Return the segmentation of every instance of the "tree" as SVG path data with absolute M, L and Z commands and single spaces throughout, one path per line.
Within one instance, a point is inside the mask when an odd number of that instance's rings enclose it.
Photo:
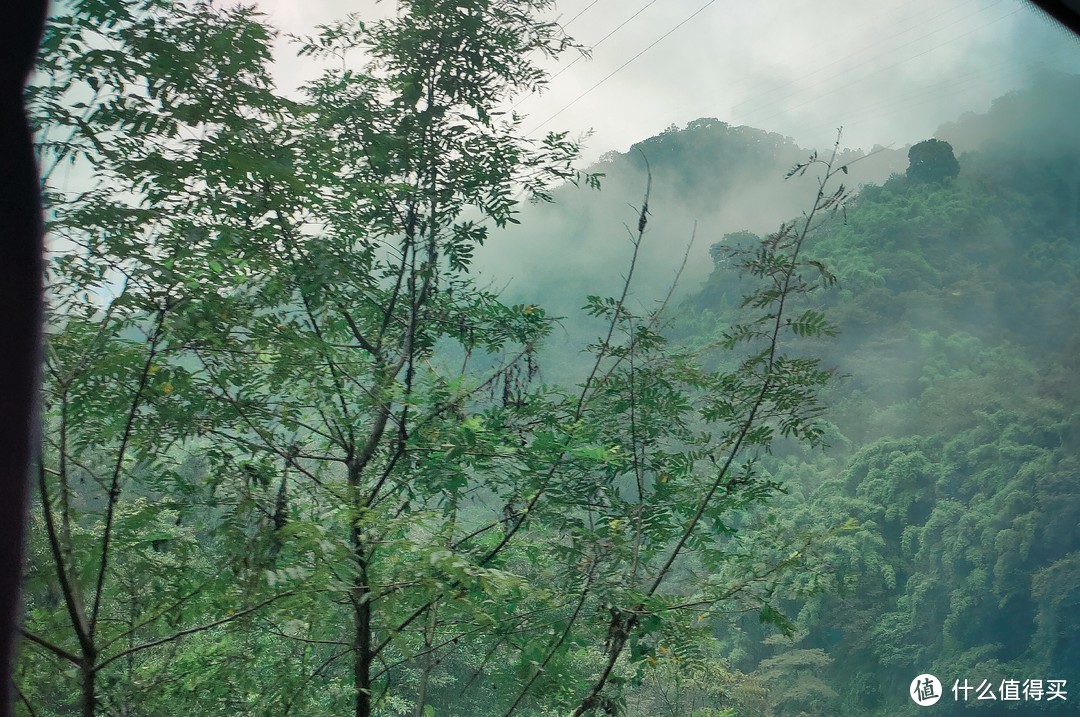
M 367 25 L 352 17 L 300 42 L 300 53 L 326 59 L 331 67 L 295 101 L 274 94 L 266 72 L 271 34 L 251 11 L 150 0 L 130 6 L 84 4 L 51 22 L 41 83 L 32 95 L 44 161 L 92 164 L 98 181 L 90 189 L 61 194 L 47 165 L 53 234 L 69 243 L 52 260 L 48 452 L 42 465 L 31 643 L 76 666 L 82 714 L 134 703 L 156 684 L 163 710 L 174 711 L 193 694 L 171 686 L 195 678 L 209 687 L 189 709 L 230 714 L 271 704 L 296 713 L 442 710 L 453 697 L 498 715 L 547 706 L 606 711 L 620 699 L 614 665 L 654 658 L 660 642 L 707 628 L 696 616 L 718 602 L 747 606 L 786 630 L 773 598 L 783 577 L 808 554 L 812 541 L 788 535 L 768 552 L 747 552 L 736 538 L 744 514 L 779 488 L 757 472 L 755 460 L 777 435 L 816 442 L 817 390 L 829 377 L 812 359 L 784 355 L 784 338 L 831 333 L 822 313 L 799 303 L 828 274 L 801 252 L 817 217 L 840 206 L 847 191 L 825 189 L 840 166 L 815 158 L 795 170 L 824 167 L 821 189 L 805 221 L 736 251 L 732 258 L 764 286 L 746 298 L 748 316 L 709 347 L 741 350 L 719 372 L 704 371 L 698 353 L 667 346 L 659 314 L 636 315 L 627 309 L 636 258 L 648 222 L 648 190 L 640 209 L 626 283 L 618 298 L 589 297 L 587 311 L 607 321 L 589 371 L 572 390 L 537 383 L 537 349 L 554 322 L 535 304 L 508 306 L 469 277 L 471 256 L 493 226 L 515 222 L 516 191 L 543 200 L 560 180 L 598 182 L 571 169 L 578 147 L 562 133 L 534 142 L 520 138 L 520 118 L 493 110 L 511 95 L 543 86 L 534 58 L 570 48 L 559 27 L 536 19 L 548 0 L 411 0 L 392 18 Z M 66 689 L 37 680 L 31 695 L 63 709 Z M 199 678 L 177 673 L 182 665 L 198 665 Z M 25 680 L 44 655 L 28 656 Z
M 132 701 L 142 702 L 135 683 L 160 671 L 154 664 L 175 641 L 238 621 L 281 595 L 252 595 L 229 569 L 235 557 L 199 546 L 220 527 L 195 510 L 204 506 L 173 489 L 186 481 L 176 446 L 190 429 L 189 419 L 205 409 L 205 399 L 187 389 L 191 383 L 172 327 L 179 318 L 174 294 L 185 278 L 170 268 L 195 234 L 191 221 L 176 212 L 180 185 L 209 181 L 195 159 L 241 126 L 240 107 L 265 107 L 267 36 L 248 10 L 217 12 L 206 5 L 170 7 L 148 2 L 139 6 L 85 4 L 50 19 L 38 68 L 48 80 L 31 87 L 28 99 L 42 164 L 54 251 L 49 266 L 49 310 L 46 331 L 43 438 L 28 580 L 27 643 L 19 678 L 32 681 L 39 709 L 92 716 L 104 709 L 126 710 Z M 92 167 L 101 181 L 64 195 L 54 172 L 68 161 L 80 168 Z M 70 675 L 77 686 L 74 697 L 51 679 L 34 678 L 39 675 Z M 207 61 L 231 46 L 237 49 L 229 63 Z M 84 94 L 89 102 L 69 103 L 67 93 Z
M 935 139 L 928 139 L 912 146 L 908 152 L 909 166 L 906 173 L 912 181 L 921 182 L 938 183 L 957 176 L 959 172 L 959 164 L 954 155 L 952 147 L 948 142 Z

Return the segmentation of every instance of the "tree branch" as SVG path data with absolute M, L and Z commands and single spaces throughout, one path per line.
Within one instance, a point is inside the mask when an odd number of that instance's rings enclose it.
M 193 634 L 204 632 L 239 619 L 255 612 L 283 598 L 295 594 L 292 590 L 272 597 L 255 605 L 210 623 L 182 630 L 170 636 L 134 646 L 119 652 L 94 666 L 94 671 L 99 671 L 116 660 L 148 649 L 172 642 Z
M 20 630 L 24 637 L 30 641 L 42 647 L 56 655 L 77 665 L 81 663 L 81 658 L 48 641 L 24 628 Z
M 143 397 L 157 351 L 157 346 L 165 315 L 165 309 L 158 311 L 157 319 L 150 340 L 150 348 L 141 372 L 138 386 L 132 399 L 118 451 L 109 489 L 98 571 L 90 620 L 88 626 L 88 635 L 91 642 L 96 631 L 100 606 L 108 564 L 109 552 L 111 544 L 112 528 L 116 504 L 119 497 L 119 485 L 128 443 L 134 428 L 135 417 Z

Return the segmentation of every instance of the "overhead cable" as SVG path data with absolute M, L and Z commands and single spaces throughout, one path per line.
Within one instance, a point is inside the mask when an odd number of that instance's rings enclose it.
M 573 100 L 554 113 L 526 134 L 530 135 L 534 133 L 560 115 L 613 77 L 647 52 L 716 2 L 718 0 L 710 0 L 697 10 L 658 38 L 591 87 L 580 94 Z
M 636 12 L 590 46 L 590 51 L 598 47 L 606 40 L 616 33 L 658 0 L 650 0 Z M 574 65 L 586 55 L 580 53 L 577 57 L 548 78 L 549 82 L 553 80 Z M 516 108 L 534 95 L 530 94 L 522 98 L 511 107 L 511 110 Z M 589 5 L 571 20 L 571 22 L 593 5 Z M 593 4 L 599 0 L 594 0 Z

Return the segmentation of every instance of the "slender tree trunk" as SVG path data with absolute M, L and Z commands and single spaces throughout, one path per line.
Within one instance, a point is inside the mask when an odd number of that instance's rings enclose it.
M 435 656 L 432 649 L 437 622 L 438 603 L 429 610 L 428 623 L 425 630 L 424 641 L 424 647 L 425 653 L 422 658 L 422 668 L 418 686 L 414 717 L 423 717 L 431 675 L 435 665 Z
M 361 523 L 361 517 L 366 509 L 365 502 L 360 495 L 361 478 L 364 468 L 374 455 L 390 413 L 389 405 L 384 404 L 375 418 L 371 431 L 358 457 L 354 457 L 351 449 L 348 464 L 348 479 L 353 505 L 352 524 L 350 532 L 351 545 L 357 564 L 357 574 L 353 581 L 350 596 L 354 614 L 353 637 L 354 667 L 355 717 L 372 717 L 371 665 L 374 658 L 371 624 L 371 588 L 369 578 L 369 557 L 367 544 Z
M 96 711 L 96 671 L 94 667 L 95 658 L 94 654 L 84 655 L 80 665 L 81 679 L 81 713 L 82 717 L 95 717 Z
M 353 585 L 352 598 L 354 610 L 354 687 L 356 692 L 355 717 L 370 717 L 372 712 L 371 665 L 373 658 L 371 632 L 371 593 L 368 581 L 368 569 L 364 546 L 359 537 L 358 532 L 354 527 L 354 549 L 358 562 L 359 571 Z
M 424 634 L 424 654 L 422 658 L 422 669 L 419 682 L 414 717 L 423 717 L 427 699 L 431 675 L 437 663 L 435 655 L 432 649 L 438 624 L 439 601 L 435 601 L 429 611 L 427 623 Z M 445 543 L 447 549 L 453 550 L 453 542 L 450 536 L 454 534 L 457 518 L 457 500 L 455 499 L 451 504 L 449 513 L 447 539 Z

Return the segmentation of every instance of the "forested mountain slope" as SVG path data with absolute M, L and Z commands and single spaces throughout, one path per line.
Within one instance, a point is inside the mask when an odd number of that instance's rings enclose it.
M 815 296 L 840 333 L 813 346 L 842 379 L 826 395 L 830 447 L 819 452 L 779 452 L 770 459 L 773 475 L 790 491 L 773 513 L 792 529 L 857 521 L 860 530 L 841 532 L 825 550 L 836 581 L 830 593 L 791 599 L 787 607 L 799 626 L 795 641 L 777 641 L 751 617 L 735 631 L 719 624 L 714 631 L 737 682 L 724 688 L 738 715 L 914 715 L 921 709 L 905 696 L 912 678 L 927 671 L 940 677 L 946 691 L 937 713 L 959 715 L 966 705 L 951 692 L 955 682 L 992 683 L 995 696 L 1009 680 L 1080 680 L 1080 404 L 1080 335 L 1074 322 L 1080 308 L 1080 105 L 1080 77 L 1047 73 L 1029 87 L 998 99 L 985 114 L 969 113 L 935 133 L 954 148 L 960 173 L 934 182 L 906 175 L 908 148 L 882 148 L 850 165 L 847 180 L 858 195 L 815 236 L 811 254 L 838 278 L 836 288 Z M 717 247 L 755 240 L 804 210 L 814 187 L 783 175 L 808 153 L 786 137 L 705 118 L 641 142 L 625 153 L 609 153 L 595 169 L 605 173 L 603 193 L 562 189 L 555 207 L 544 207 L 507 238 L 500 269 L 516 255 L 532 267 L 528 282 L 511 283 L 508 291 L 573 315 L 578 296 L 612 291 L 629 252 L 622 221 L 633 219 L 625 204 L 640 197 L 651 169 L 650 228 L 635 279 L 636 293 L 644 306 L 665 295 L 695 225 L 697 236 L 681 286 L 693 286 L 711 263 L 714 269 L 677 311 L 668 335 L 681 342 L 705 344 L 732 324 L 743 291 Z M 973 690 L 966 704 L 983 714 L 1072 713 L 1080 700 L 977 700 Z M 567 332 L 588 335 L 588 326 L 568 319 Z M 557 354 L 546 362 L 555 369 L 572 358 Z M 642 698 L 642 714 L 661 703 Z M 840 157 L 850 163 L 862 154 L 848 151 Z
M 971 115 L 942 130 L 941 137 L 982 139 L 981 148 L 961 154 L 959 176 L 932 183 L 897 174 L 880 186 L 865 186 L 840 220 L 823 229 L 812 251 L 838 278 L 838 288 L 819 297 L 841 334 L 820 348 L 843 377 L 826 399 L 834 432 L 825 453 L 778 455 L 772 469 L 791 491 L 776 513 L 793 525 L 835 524 L 852 516 L 862 529 L 839 536 L 829 549 L 840 592 L 789 603 L 800 624 L 795 643 L 762 647 L 758 628 L 723 636 L 739 667 L 768 676 L 772 714 L 916 714 L 921 709 L 904 696 L 913 677 L 926 671 L 939 677 L 946 691 L 937 714 L 960 714 L 966 704 L 952 695 L 954 682 L 991 683 L 998 701 L 978 700 L 972 690 L 966 705 L 987 714 L 1075 713 L 1075 700 L 1001 700 L 1003 680 L 1077 680 L 1080 657 L 1080 388 L 1077 377 L 1080 340 L 1075 321 L 1080 304 L 1080 147 L 1074 120 L 1080 101 L 1078 77 L 1045 77 L 1030 90 L 1000 99 L 987 115 Z M 723 327 L 739 294 L 721 266 L 693 300 L 696 319 L 686 322 L 683 336 L 708 334 L 711 321 Z

